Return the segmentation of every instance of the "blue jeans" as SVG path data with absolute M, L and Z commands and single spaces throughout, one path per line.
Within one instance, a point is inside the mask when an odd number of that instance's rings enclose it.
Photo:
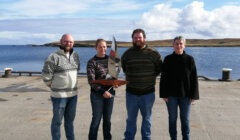
M 90 127 L 89 134 L 88 136 L 89 140 L 97 140 L 98 130 L 101 119 L 103 116 L 103 132 L 104 140 L 111 140 L 112 138 L 110 131 L 111 131 L 111 117 L 113 108 L 114 98 L 105 98 L 101 95 L 95 94 L 96 93 L 91 93 L 90 97 L 91 101 L 92 111 L 92 119 Z
M 126 140 L 134 140 L 137 129 L 137 123 L 136 125 L 137 119 L 139 108 L 142 116 L 142 121 L 141 130 L 142 140 L 150 140 L 151 138 L 151 119 L 152 109 L 155 99 L 155 94 L 153 93 L 148 94 L 139 96 L 134 94 L 126 93 L 126 103 L 127 113 L 128 117 L 126 122 L 127 122 L 126 130 L 124 134 Z
M 75 118 L 76 112 L 77 100 L 77 96 L 73 96 L 75 97 L 63 98 L 59 98 L 51 97 L 52 102 L 53 106 L 53 116 L 52 120 L 51 127 L 52 140 L 60 140 L 61 135 L 60 130 L 60 128 L 62 121 L 64 115 L 64 126 L 67 140 L 73 140 L 75 139 L 74 134 L 74 128 L 73 123 Z
M 189 140 L 190 138 L 190 129 L 189 125 L 190 109 L 191 107 L 190 98 L 172 97 L 168 97 L 167 109 L 168 109 L 169 117 L 169 131 L 171 139 L 172 140 L 177 140 L 177 123 L 178 111 L 178 107 L 179 105 L 180 112 L 181 128 L 183 140 Z

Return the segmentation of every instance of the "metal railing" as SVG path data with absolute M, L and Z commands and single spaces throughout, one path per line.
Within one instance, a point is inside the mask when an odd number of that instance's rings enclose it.
M 37 75 L 41 75 L 42 72 L 38 72 L 26 71 L 13 71 L 11 73 L 13 74 L 17 74 L 19 76 L 26 75 L 30 76 Z M 79 71 L 78 76 L 85 76 L 88 74 L 84 73 L 80 73 Z

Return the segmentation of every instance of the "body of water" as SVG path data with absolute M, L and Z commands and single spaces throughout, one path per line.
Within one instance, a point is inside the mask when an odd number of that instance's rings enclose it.
M 232 68 L 231 75 L 231 79 L 235 80 L 236 79 L 240 79 L 240 47 L 186 47 L 185 49 L 186 53 L 192 55 L 195 59 L 196 64 L 198 72 L 198 75 L 202 75 L 211 78 L 218 79 L 222 79 L 222 68 Z M 14 71 L 34 71 L 38 72 L 42 70 L 45 58 L 51 53 L 59 49 L 56 47 L 36 47 L 16 45 L 0 45 L 1 50 L 0 57 L 0 71 L 4 71 L 4 68 L 13 68 Z M 74 48 L 77 53 L 79 54 L 81 63 L 81 67 L 80 72 L 86 72 L 87 61 L 96 54 L 95 48 L 86 47 L 84 48 Z M 172 47 L 155 47 L 156 50 L 158 50 L 164 60 L 166 55 L 170 54 L 174 51 Z M 125 52 L 127 48 L 118 48 L 121 56 Z M 108 55 L 109 53 L 110 47 L 108 50 Z

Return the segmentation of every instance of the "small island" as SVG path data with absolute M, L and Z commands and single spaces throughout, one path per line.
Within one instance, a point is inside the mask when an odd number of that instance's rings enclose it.
M 187 45 L 189 47 L 240 47 L 240 39 L 238 38 L 225 38 L 223 39 L 186 39 Z M 168 47 L 172 46 L 172 39 L 168 39 L 166 40 L 162 40 L 146 41 L 147 44 L 152 47 Z M 95 43 L 95 40 L 86 40 L 84 41 L 75 41 L 74 46 L 77 47 L 94 47 Z M 128 47 L 132 46 L 132 42 L 117 41 L 117 46 L 120 47 Z M 45 44 L 39 46 L 52 46 L 55 47 L 60 45 L 60 42 L 58 41 L 56 42 L 47 43 Z M 107 41 L 107 44 L 110 48 L 111 44 L 111 41 Z M 37 46 L 39 45 L 31 45 L 33 46 Z

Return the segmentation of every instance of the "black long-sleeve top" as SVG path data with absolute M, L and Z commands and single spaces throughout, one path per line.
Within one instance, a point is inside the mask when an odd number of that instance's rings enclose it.
M 173 53 L 169 55 L 164 59 L 163 66 L 163 70 L 161 75 L 160 86 L 160 98 L 168 98 L 169 96 L 180 97 L 188 97 L 195 100 L 199 99 L 199 94 L 198 83 L 197 72 L 194 60 L 194 58 L 184 52 L 183 53 L 182 55 L 177 55 L 174 51 Z
M 106 75 L 108 74 L 108 55 L 104 55 L 106 56 L 103 58 L 102 58 L 95 56 L 88 61 L 87 66 L 87 73 L 88 81 L 91 87 L 91 92 L 92 92 L 96 93 L 100 95 L 105 94 L 103 93 L 111 87 L 109 86 L 103 86 L 99 84 L 91 84 L 92 81 L 97 80 L 106 79 Z M 113 90 L 114 89 L 109 90 L 112 92 Z

